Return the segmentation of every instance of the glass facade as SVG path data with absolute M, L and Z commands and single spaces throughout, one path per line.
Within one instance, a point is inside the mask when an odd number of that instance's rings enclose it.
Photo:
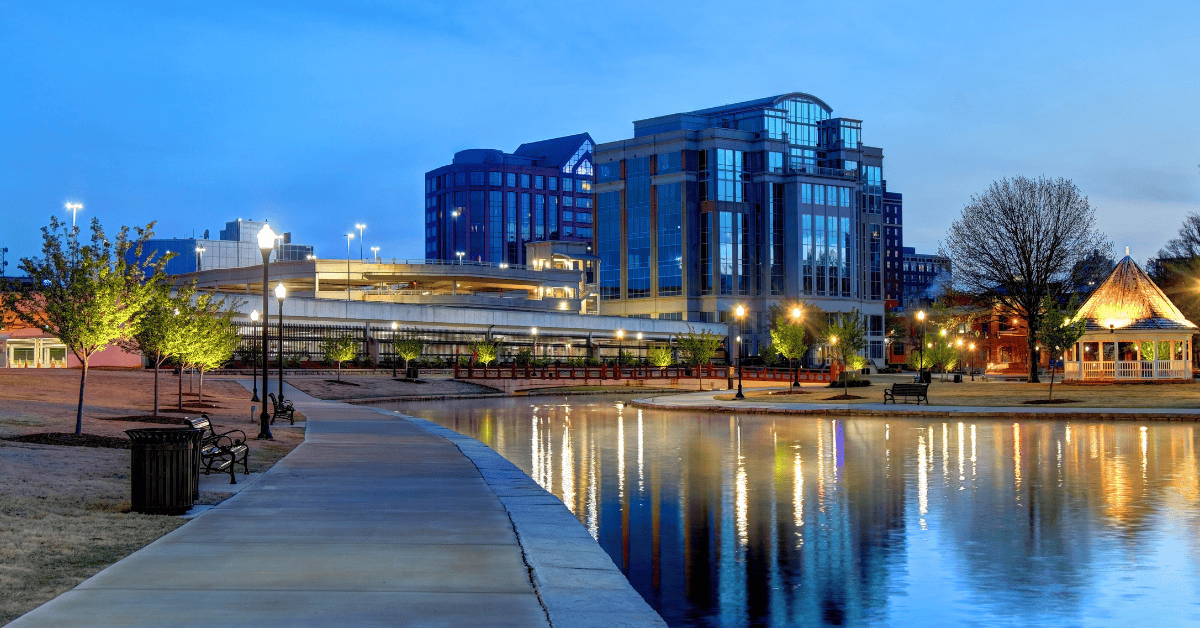
M 598 220 L 597 253 L 600 259 L 599 276 L 600 299 L 605 300 L 621 298 L 621 249 L 620 192 L 606 192 L 597 195 L 597 216 Z
M 682 294 L 683 253 L 682 244 L 682 183 L 675 183 L 657 186 L 657 217 L 658 296 L 677 296 Z
M 632 299 L 649 297 L 651 284 L 650 268 L 652 235 L 651 196 L 649 156 L 626 160 L 626 238 L 627 242 L 626 269 L 627 276 L 626 297 Z

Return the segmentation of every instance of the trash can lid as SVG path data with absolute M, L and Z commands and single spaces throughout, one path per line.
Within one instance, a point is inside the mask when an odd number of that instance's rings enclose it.
M 201 431 L 190 427 L 182 427 L 178 428 L 143 428 L 124 430 L 131 441 L 138 444 L 169 443 L 187 442 L 197 440 Z

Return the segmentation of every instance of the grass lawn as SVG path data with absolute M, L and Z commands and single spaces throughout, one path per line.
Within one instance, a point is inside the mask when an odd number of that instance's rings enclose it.
M 102 569 L 185 523 L 182 519 L 170 516 L 129 513 L 129 450 L 29 443 L 0 440 L 0 626 L 79 584 Z M 73 433 L 80 372 L 76 370 L 42 369 L 0 369 L 0 439 L 46 433 Z M 151 414 L 153 372 L 89 370 L 83 420 L 83 434 L 125 439 L 125 429 L 173 426 L 124 420 Z M 252 439 L 258 428 L 249 423 L 251 412 L 248 391 L 230 380 L 210 380 L 205 384 L 204 403 L 213 406 L 181 413 L 162 413 L 171 417 L 195 416 L 206 411 L 218 431 L 241 429 Z M 304 440 L 300 429 L 273 429 L 275 441 L 249 441 L 251 472 L 264 471 Z M 177 381 L 168 372 L 160 375 L 161 409 L 176 408 Z M 218 503 L 230 494 L 201 492 L 199 503 Z M 197 401 L 185 380 L 183 387 L 185 403 Z
M 1048 407 L 1177 408 L 1200 408 L 1200 384 L 1193 383 L 1171 384 L 1130 384 L 1081 385 L 1056 382 L 1053 388 L 1053 398 L 1074 401 Z M 928 390 L 930 406 L 1030 407 L 1024 401 L 1048 399 L 1050 392 L 1050 383 L 1033 384 L 999 381 L 983 381 L 977 376 L 974 382 L 967 378 L 961 383 L 940 382 L 936 374 Z M 843 393 L 842 387 L 828 388 L 823 385 L 806 385 L 803 390 L 812 394 L 794 395 L 772 395 L 764 390 L 745 390 L 745 397 L 757 403 L 836 403 L 843 404 L 882 403 L 884 390 L 896 382 L 911 383 L 913 376 L 909 375 L 873 375 L 866 378 L 873 382 L 870 387 L 850 388 L 848 393 L 863 398 L 850 400 L 830 399 Z M 720 400 L 733 400 L 733 394 L 725 394 L 715 397 Z

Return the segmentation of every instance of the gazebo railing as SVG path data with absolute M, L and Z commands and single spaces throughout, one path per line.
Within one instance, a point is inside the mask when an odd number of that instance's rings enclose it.
M 1101 380 L 1105 379 L 1120 380 L 1159 379 L 1191 379 L 1191 363 L 1187 360 L 1140 360 L 1138 361 L 1117 361 L 1065 362 L 1064 367 L 1064 377 L 1085 380 Z

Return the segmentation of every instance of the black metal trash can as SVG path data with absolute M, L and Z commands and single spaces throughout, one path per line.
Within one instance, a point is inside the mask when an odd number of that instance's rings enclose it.
M 176 515 L 185 513 L 192 507 L 198 492 L 199 468 L 199 447 L 202 431 L 189 428 L 146 428 L 125 430 L 131 441 L 131 494 L 132 510 L 139 513 Z
M 932 383 L 932 371 L 925 370 L 920 372 L 920 379 L 921 383 L 930 384 Z

